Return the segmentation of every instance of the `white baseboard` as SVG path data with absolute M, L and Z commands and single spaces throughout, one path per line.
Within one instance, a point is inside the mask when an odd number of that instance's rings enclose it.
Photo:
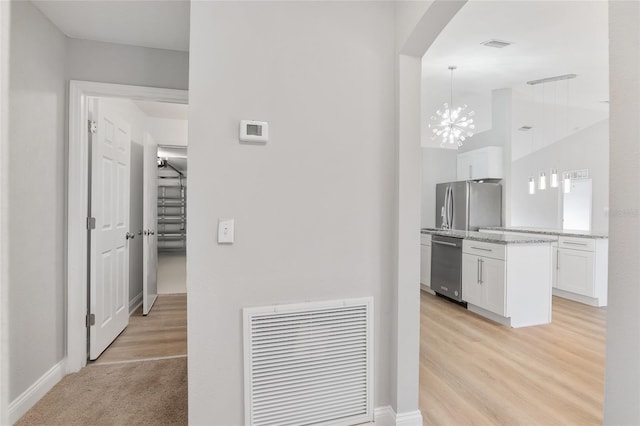
M 132 315 L 135 311 L 143 302 L 143 294 L 141 291 L 139 294 L 134 297 L 135 298 L 131 300 L 129 304 L 129 315 Z
M 384 406 L 375 408 L 374 415 L 374 420 L 373 424 L 376 426 L 422 426 L 423 422 L 421 412 L 418 410 L 411 412 L 402 413 L 396 414 L 392 407 L 388 406 Z
M 395 426 L 423 426 L 423 419 L 420 410 L 416 410 L 412 412 L 408 412 L 400 413 L 396 415 L 396 419 Z
M 10 424 L 14 424 L 46 394 L 50 390 L 65 376 L 65 358 L 55 365 L 43 375 L 25 391 L 9 404 L 9 420 Z
M 373 424 L 376 426 L 395 426 L 395 420 L 396 416 L 395 412 L 392 407 L 388 406 L 379 407 L 375 408 L 374 413 L 374 420 Z
M 421 290 L 432 295 L 435 295 L 435 293 L 431 288 L 431 287 L 421 283 L 420 286 Z
M 581 303 L 596 307 L 601 307 L 607 305 L 600 303 L 599 299 L 570 292 L 562 290 L 557 288 L 553 288 L 551 293 L 555 296 L 575 301 Z

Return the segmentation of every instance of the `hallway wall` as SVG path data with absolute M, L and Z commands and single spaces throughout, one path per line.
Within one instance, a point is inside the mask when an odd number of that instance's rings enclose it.
M 189 144 L 189 228 L 199 230 L 189 235 L 187 260 L 189 299 L 189 420 L 194 424 L 243 424 L 242 306 L 373 296 L 375 309 L 375 406 L 391 405 L 392 342 L 394 215 L 395 204 L 394 83 L 394 2 L 193 2 L 191 8 L 191 54 Z M 238 143 L 238 121 L 245 118 L 269 121 L 271 139 L 265 146 Z M 232 246 L 215 243 L 217 218 L 235 217 L 236 241 Z M 216 322 L 202 322 L 200 318 L 216 313 Z
M 188 89 L 188 79 L 189 54 L 186 52 L 121 45 L 117 44 L 68 38 L 67 43 L 67 59 L 68 78 L 72 80 L 82 80 L 155 87 L 178 89 Z
M 65 126 L 66 91 L 65 76 L 66 37 L 28 1 L 11 3 L 10 81 L 9 212 L 9 397 L 11 402 L 65 356 L 64 338 L 65 296 L 64 272 L 65 256 L 65 163 L 66 159 Z
M 67 144 L 66 139 L 68 118 L 67 105 L 68 80 L 72 79 L 185 89 L 188 84 L 188 53 L 70 39 L 61 32 L 29 1 L 11 1 L 10 58 L 9 161 L 10 165 L 8 220 L 9 318 L 9 401 L 14 401 L 48 372 L 54 372 L 47 384 L 64 372 L 59 363 L 65 356 L 65 261 Z M 20 409 L 28 408 L 29 400 L 22 400 Z

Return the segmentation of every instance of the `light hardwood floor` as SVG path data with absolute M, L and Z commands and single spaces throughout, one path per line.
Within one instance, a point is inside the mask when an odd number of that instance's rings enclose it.
M 173 294 L 171 295 L 159 295 L 149 315 L 143 316 L 141 306 L 129 319 L 129 325 L 94 363 L 116 362 L 163 357 L 187 355 L 187 315 L 186 294 Z
M 420 407 L 425 425 L 491 425 L 495 424 L 518 425 L 583 425 L 602 424 L 604 381 L 606 310 L 553 297 L 553 322 L 548 325 L 514 329 L 496 324 L 443 299 L 421 291 Z

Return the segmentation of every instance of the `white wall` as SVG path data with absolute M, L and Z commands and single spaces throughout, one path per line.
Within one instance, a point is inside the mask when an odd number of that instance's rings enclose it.
M 166 88 L 183 89 L 188 89 L 188 77 L 189 57 L 187 52 L 148 48 L 92 41 L 68 38 L 67 42 L 68 48 L 67 60 L 68 74 L 69 79 Z
M 610 180 L 609 259 L 609 287 L 607 317 L 607 342 L 604 417 L 604 425 L 640 425 L 640 369 L 640 294 L 640 264 L 638 257 L 640 250 L 640 147 L 640 54 L 640 3 L 611 1 L 609 5 L 611 126 L 610 131 Z
M 299 301 L 374 296 L 375 311 L 375 405 L 390 404 L 390 319 L 393 275 L 394 143 L 394 73 L 393 2 L 196 2 L 192 4 L 189 144 L 190 202 L 188 220 L 193 231 L 188 240 L 189 332 L 189 421 L 193 424 L 239 424 L 243 422 L 242 307 Z M 247 118 L 269 121 L 271 141 L 265 146 L 238 144 L 238 121 Z M 220 246 L 214 241 L 219 217 L 235 217 L 236 244 Z
M 65 68 L 66 38 L 29 2 L 11 2 L 10 80 L 9 213 L 9 340 L 10 362 L 9 396 L 12 401 L 64 357 L 64 303 L 65 287 L 64 281 L 65 179 L 65 113 L 66 103 Z
M 188 120 L 160 118 L 154 117 L 148 117 L 148 121 L 149 131 L 157 145 L 168 145 L 187 146 L 188 136 Z
M 511 226 L 527 226 L 551 228 L 562 228 L 562 188 L 548 188 L 543 191 L 536 190 L 532 196 L 528 192 L 528 181 L 530 176 L 538 177 L 540 171 L 545 171 L 548 181 L 551 168 L 557 168 L 560 174 L 564 170 L 588 169 L 593 182 L 592 195 L 592 231 L 608 233 L 609 185 L 609 120 L 605 120 L 571 135 L 564 139 L 540 149 L 513 162 L 511 177 L 513 185 L 512 194 Z
M 8 389 L 9 376 L 8 361 L 9 356 L 8 349 L 8 337 L 9 333 L 8 322 L 8 237 L 8 175 L 9 117 L 9 65 L 10 35 L 10 2 L 0 2 L 0 424 L 8 424 L 8 408 L 9 404 Z
M 437 183 L 448 182 L 457 180 L 457 150 L 434 148 L 428 148 L 422 147 L 422 169 L 421 214 L 421 227 L 435 227 L 436 220 L 435 205 L 435 191 Z

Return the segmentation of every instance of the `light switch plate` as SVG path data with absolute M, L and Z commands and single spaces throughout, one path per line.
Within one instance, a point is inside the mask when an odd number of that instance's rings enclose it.
M 218 243 L 226 244 L 230 244 L 234 242 L 234 219 L 219 219 L 218 232 Z

